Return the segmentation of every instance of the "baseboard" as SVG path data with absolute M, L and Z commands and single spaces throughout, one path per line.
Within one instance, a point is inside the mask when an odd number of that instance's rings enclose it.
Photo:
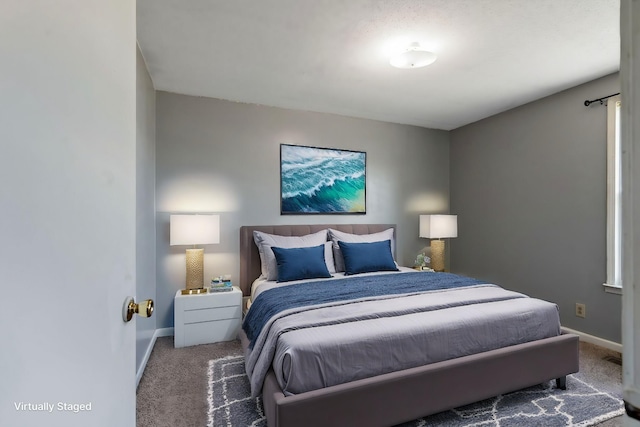
M 174 327 L 168 327 L 170 328 L 165 328 L 157 329 L 154 334 L 155 337 L 161 337 L 174 336 Z
M 174 327 L 168 328 L 156 329 L 148 346 L 141 364 L 137 372 L 136 377 L 136 387 L 137 387 L 141 379 L 145 369 L 147 363 L 156 341 L 158 337 L 165 337 L 174 335 Z
M 598 337 L 579 331 L 564 327 L 562 327 L 562 330 L 568 333 L 574 334 L 579 336 L 580 340 L 589 343 L 596 345 L 615 351 L 622 353 L 623 348 L 622 344 L 611 341 Z

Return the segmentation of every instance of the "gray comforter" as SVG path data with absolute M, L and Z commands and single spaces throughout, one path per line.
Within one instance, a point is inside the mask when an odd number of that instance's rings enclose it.
M 521 343 L 559 335 L 560 325 L 557 305 L 533 298 L 492 285 L 478 285 L 469 287 L 434 291 L 403 296 L 385 296 L 349 304 L 331 303 L 299 309 L 290 309 L 274 315 L 266 324 L 246 358 L 246 370 L 251 382 L 252 397 L 259 396 L 267 372 L 273 366 L 279 385 L 287 396 L 329 386 Z

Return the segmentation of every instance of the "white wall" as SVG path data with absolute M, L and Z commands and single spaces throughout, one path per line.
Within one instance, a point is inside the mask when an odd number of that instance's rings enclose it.
M 622 236 L 623 328 L 623 360 L 623 387 L 625 403 L 637 412 L 640 408 L 640 266 L 638 260 L 640 253 L 640 137 L 640 64 L 640 0 L 622 0 L 621 5 L 621 65 L 620 69 L 622 92 L 621 100 L 622 202 Z M 628 427 L 640 427 L 640 419 L 633 419 L 625 414 L 623 426 Z
M 237 282 L 239 271 L 239 229 L 240 225 L 299 223 L 397 223 L 399 263 L 410 264 L 428 241 L 418 237 L 418 216 L 422 213 L 447 212 L 449 200 L 449 132 L 334 115 L 290 110 L 158 92 L 157 97 L 157 172 L 156 196 L 157 214 L 157 287 L 158 328 L 173 326 L 173 298 L 176 291 L 184 287 L 185 265 L 185 247 L 169 246 L 169 214 L 175 212 L 212 212 L 221 214 L 221 243 L 205 247 L 205 279 L 228 272 Z M 281 143 L 367 151 L 367 215 L 326 215 L 280 216 L 279 156 Z

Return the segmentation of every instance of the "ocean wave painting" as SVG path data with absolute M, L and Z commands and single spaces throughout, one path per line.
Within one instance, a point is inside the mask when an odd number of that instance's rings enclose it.
M 346 150 L 332 149 L 281 144 L 281 214 L 366 214 L 366 153 Z

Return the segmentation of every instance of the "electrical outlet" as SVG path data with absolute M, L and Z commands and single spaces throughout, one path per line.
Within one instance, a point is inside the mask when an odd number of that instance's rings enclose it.
M 586 318 L 586 304 L 576 303 L 575 312 L 575 314 L 577 317 Z

